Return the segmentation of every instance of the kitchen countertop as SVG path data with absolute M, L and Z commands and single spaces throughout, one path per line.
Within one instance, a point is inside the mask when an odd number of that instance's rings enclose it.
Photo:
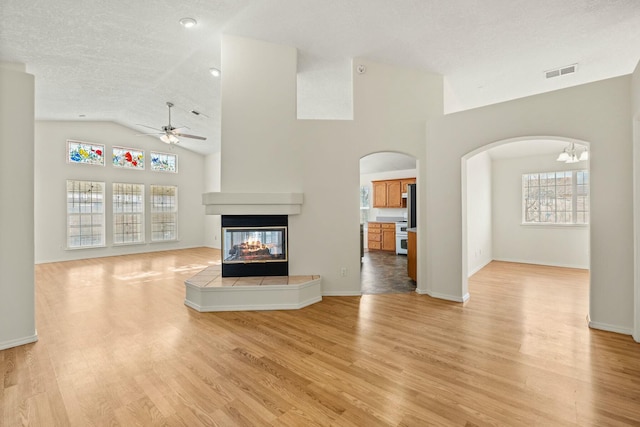
M 401 216 L 398 217 L 394 216 L 377 216 L 375 220 L 371 220 L 370 222 L 392 223 L 399 222 L 403 222 L 407 220 Z
M 411 232 L 415 233 L 417 232 L 417 228 L 415 227 L 411 227 L 413 228 L 407 228 L 407 232 Z

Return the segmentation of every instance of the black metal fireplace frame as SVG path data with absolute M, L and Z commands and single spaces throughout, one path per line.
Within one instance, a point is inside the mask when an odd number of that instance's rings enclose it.
M 275 276 L 288 276 L 288 232 L 285 233 L 285 248 L 287 261 L 277 262 L 266 262 L 228 263 L 222 262 L 222 277 L 229 277 Z M 230 227 L 260 227 L 283 226 L 288 231 L 288 215 L 221 215 L 221 225 L 223 230 Z M 225 237 L 222 233 L 223 257 L 224 255 L 224 241 Z

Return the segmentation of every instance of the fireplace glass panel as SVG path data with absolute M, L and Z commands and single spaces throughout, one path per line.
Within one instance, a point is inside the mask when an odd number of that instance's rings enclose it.
M 287 262 L 286 239 L 286 231 L 287 227 L 275 227 L 225 227 L 222 229 L 223 233 L 223 263 L 246 263 Z

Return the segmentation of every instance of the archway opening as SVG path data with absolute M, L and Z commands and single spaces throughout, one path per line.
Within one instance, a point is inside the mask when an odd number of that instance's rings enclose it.
M 492 263 L 497 262 L 590 270 L 590 241 L 589 194 L 590 172 L 588 156 L 589 144 L 583 141 L 558 137 L 527 137 L 494 142 L 469 153 L 462 158 L 462 280 L 465 299 L 469 297 L 468 279 Z M 567 162 L 564 153 L 574 148 L 576 157 Z
M 361 243 L 361 268 L 360 273 L 361 293 L 369 294 L 413 292 L 416 288 L 416 278 L 410 269 L 414 263 L 410 262 L 409 235 L 408 228 L 414 227 L 417 220 L 416 198 L 417 162 L 415 157 L 403 153 L 393 152 L 377 152 L 360 158 L 360 211 Z

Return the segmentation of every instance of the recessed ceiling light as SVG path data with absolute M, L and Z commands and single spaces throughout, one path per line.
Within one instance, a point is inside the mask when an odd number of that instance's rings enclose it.
M 187 17 L 186 17 L 179 20 L 179 23 L 186 28 L 190 28 L 194 27 L 197 23 L 197 21 L 195 19 Z
M 221 71 L 219 69 L 215 68 L 210 68 L 209 70 L 211 74 L 215 77 L 219 77 L 221 75 Z

